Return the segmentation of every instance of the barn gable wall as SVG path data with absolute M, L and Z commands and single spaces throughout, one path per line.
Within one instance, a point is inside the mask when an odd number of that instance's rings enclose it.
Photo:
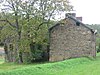
M 50 32 L 50 52 L 49 61 L 58 61 L 67 59 L 75 57 L 88 56 L 95 56 L 96 52 L 95 51 L 95 35 L 88 29 L 81 25 L 77 26 L 75 21 L 71 20 L 68 21 L 67 19 L 68 22 L 63 25 L 59 25 L 53 28 Z

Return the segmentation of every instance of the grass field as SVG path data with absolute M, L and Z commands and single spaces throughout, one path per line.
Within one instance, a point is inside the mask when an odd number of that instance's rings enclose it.
M 2 64 L 3 60 L 0 60 L 1 64 L 0 65 L 0 75 L 100 75 L 100 52 L 95 59 L 85 58 L 86 57 L 82 58 L 79 58 L 71 59 L 59 62 L 50 63 L 46 63 L 42 64 L 44 63 L 36 64 L 35 63 L 33 64 L 27 65 L 23 64 L 17 65 L 19 64 L 9 63 L 3 63 Z

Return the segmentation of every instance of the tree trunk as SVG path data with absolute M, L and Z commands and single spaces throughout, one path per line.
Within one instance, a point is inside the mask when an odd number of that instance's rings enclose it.
M 9 60 L 8 49 L 6 42 L 4 45 L 5 57 L 5 62 L 9 62 Z

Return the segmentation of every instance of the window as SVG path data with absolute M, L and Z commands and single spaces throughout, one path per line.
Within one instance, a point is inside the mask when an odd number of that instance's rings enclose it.
M 75 23 L 77 24 L 75 25 L 80 26 L 80 23 L 78 22 Z

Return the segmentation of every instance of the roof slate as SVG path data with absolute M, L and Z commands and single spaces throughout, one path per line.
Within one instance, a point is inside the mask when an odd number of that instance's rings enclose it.
M 68 14 L 66 14 L 66 18 L 64 19 L 68 19 L 67 18 L 74 20 L 77 24 L 78 23 L 88 29 L 92 32 L 94 33 L 94 30 L 91 28 L 85 25 L 85 24 L 78 20 L 74 17 Z M 53 29 L 55 27 L 63 23 L 58 23 L 56 24 L 50 28 L 49 27 L 49 31 Z

